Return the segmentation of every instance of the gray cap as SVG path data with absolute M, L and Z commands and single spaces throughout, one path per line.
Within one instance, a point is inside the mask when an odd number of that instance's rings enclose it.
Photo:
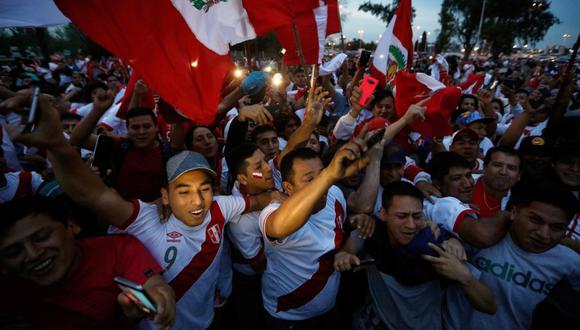
M 212 170 L 204 156 L 199 153 L 185 150 L 171 157 L 167 162 L 166 167 L 168 183 L 175 181 L 178 177 L 187 172 L 195 170 L 203 170 L 214 176 L 218 175 Z

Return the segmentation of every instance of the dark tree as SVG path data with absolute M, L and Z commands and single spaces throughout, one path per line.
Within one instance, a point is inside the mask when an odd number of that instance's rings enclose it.
M 371 3 L 371 1 L 367 1 L 361 4 L 358 9 L 363 12 L 367 12 L 377 17 L 386 24 L 390 21 L 395 14 L 396 10 L 399 0 L 394 0 L 391 4 L 387 4 Z M 412 8 L 412 13 L 411 22 L 415 15 L 415 10 L 416 9 Z
M 427 33 L 428 32 L 424 31 L 421 38 L 421 42 L 420 40 L 418 51 L 426 51 L 427 49 Z
M 455 28 L 454 21 L 452 13 L 450 9 L 450 0 L 443 0 L 440 13 L 439 14 L 439 22 L 441 26 L 440 32 L 437 37 L 435 44 L 435 50 L 438 54 L 442 52 L 448 48 L 451 42 Z

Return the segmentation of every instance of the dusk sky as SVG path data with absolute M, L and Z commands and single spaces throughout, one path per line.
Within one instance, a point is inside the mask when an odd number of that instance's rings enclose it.
M 535 48 L 543 48 L 548 45 L 561 44 L 565 41 L 562 37 L 565 33 L 572 35 L 566 42 L 566 46 L 571 47 L 580 31 L 580 0 L 551 0 L 551 11 L 560 19 L 561 23 L 550 28 L 543 41 L 537 43 Z M 346 37 L 350 39 L 359 37 L 357 31 L 364 29 L 363 40 L 368 41 L 377 41 L 379 34 L 384 32 L 386 25 L 376 17 L 358 10 L 358 6 L 365 0 L 339 0 L 339 3 L 343 5 L 342 13 L 347 15 L 346 21 L 343 24 L 343 31 Z M 412 25 L 415 33 L 420 26 L 419 35 L 424 31 L 432 32 L 428 39 L 430 42 L 435 40 L 438 30 L 440 26 L 438 21 L 442 0 L 413 0 L 412 4 L 416 11 L 416 15 Z M 372 0 L 373 3 L 391 3 L 391 0 Z M 510 0 L 506 0 L 506 6 Z

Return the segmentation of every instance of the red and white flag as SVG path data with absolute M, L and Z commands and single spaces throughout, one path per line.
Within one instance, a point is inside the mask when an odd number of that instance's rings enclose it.
M 309 11 L 305 11 L 294 16 L 291 24 L 287 24 L 277 29 L 276 30 L 276 37 L 281 45 L 286 51 L 284 55 L 284 63 L 287 65 L 300 65 L 301 63 L 293 28 L 293 24 L 296 26 L 300 43 L 305 60 L 305 64 L 320 64 L 324 54 L 324 48 L 326 37 L 330 35 L 341 31 L 339 9 L 337 0 L 328 0 L 326 1 L 320 1 L 321 5 L 314 8 Z M 296 1 L 292 3 L 298 3 L 301 1 Z
M 463 91 L 464 94 L 475 94 L 483 84 L 484 82 L 485 77 L 484 73 L 480 73 L 478 74 L 470 74 L 467 79 L 467 80 L 463 82 L 458 85 Z
M 401 118 L 411 105 L 416 103 L 428 97 L 432 98 L 423 105 L 427 108 L 424 121 L 416 121 L 410 125 L 411 130 L 420 133 L 425 136 L 434 137 L 440 137 L 448 135 L 452 133 L 451 127 L 449 123 L 449 118 L 458 105 L 461 94 L 461 89 L 453 86 L 448 87 L 428 75 L 421 73 L 415 73 L 411 74 L 404 70 L 400 70 L 396 75 L 394 80 L 395 88 L 395 108 L 397 113 L 397 117 Z
M 398 5 L 395 15 L 391 20 L 381 38 L 374 53 L 374 58 L 370 70 L 371 76 L 379 80 L 379 84 L 382 86 L 393 79 L 397 71 L 406 68 L 411 68 L 413 59 L 413 50 L 411 20 L 412 12 L 411 0 L 401 0 Z
M 211 124 L 214 119 L 220 99 L 222 83 L 228 72 L 234 68 L 229 56 L 229 46 L 257 37 L 257 33 L 264 33 L 275 28 L 270 21 L 252 22 L 249 16 L 255 16 L 255 11 L 259 9 L 262 16 L 278 14 L 275 0 L 248 0 L 244 1 L 252 15 L 248 13 L 242 4 L 242 0 L 164 0 L 150 1 L 128 0 L 54 0 L 61 11 L 82 31 L 92 39 L 135 68 L 152 89 L 158 92 L 161 97 L 195 122 L 203 124 Z

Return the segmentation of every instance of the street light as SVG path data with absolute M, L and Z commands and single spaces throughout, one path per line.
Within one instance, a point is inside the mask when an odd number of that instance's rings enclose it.
M 572 34 L 566 33 L 565 34 L 564 33 L 562 37 L 564 40 L 564 46 L 566 46 L 567 40 L 568 39 L 572 36 L 570 35 Z
M 364 30 L 360 29 L 356 31 L 359 35 L 359 48 L 362 48 L 362 40 L 364 32 Z

